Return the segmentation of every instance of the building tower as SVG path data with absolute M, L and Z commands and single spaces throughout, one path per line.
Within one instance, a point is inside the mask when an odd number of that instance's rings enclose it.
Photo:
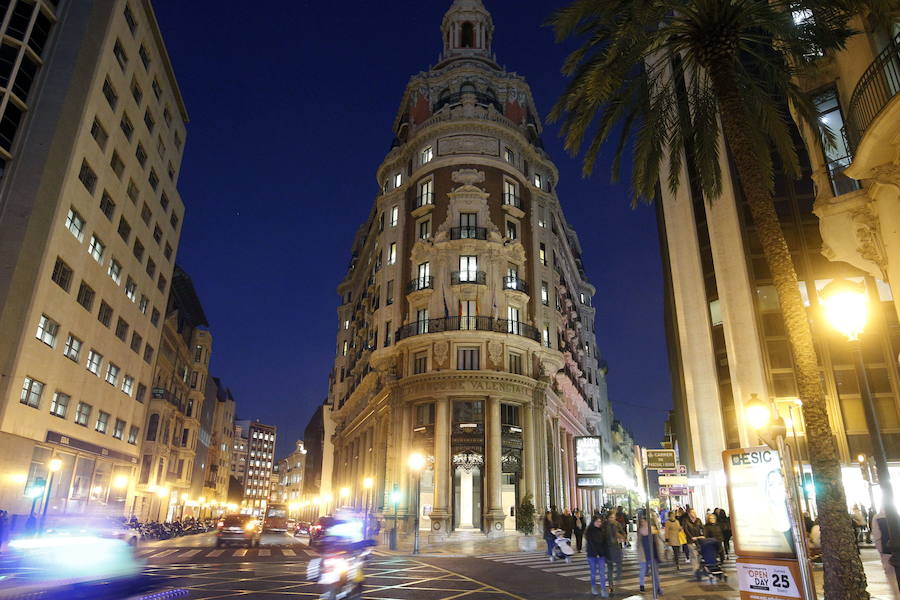
M 609 459 L 609 426 L 604 374 L 594 335 L 593 287 L 584 274 L 578 237 L 566 221 L 556 194 L 557 170 L 541 146 L 541 122 L 525 79 L 498 67 L 492 52 L 493 19 L 479 0 L 455 0 L 441 23 L 443 50 L 436 66 L 411 78 L 393 124 L 395 139 L 376 176 L 381 189 L 368 218 L 355 237 L 348 274 L 339 286 L 337 352 L 325 414 L 325 444 L 321 498 L 362 508 L 367 504 L 392 515 L 394 490 L 408 533 L 416 503 L 413 492 L 420 488 L 419 506 L 426 507 L 419 526 L 440 540 L 448 532 L 466 530 L 492 532 L 515 529 L 514 507 L 529 494 L 538 508 L 599 505 L 600 491 L 577 488 L 574 467 L 574 438 L 601 434 Z M 407 458 L 416 451 L 428 457 L 421 474 L 409 473 Z M 364 490 L 362 480 L 372 476 L 375 489 Z M 349 488 L 350 497 L 339 496 L 337 490 Z
M 13 476 L 0 482 L 0 503 L 12 513 L 27 513 L 42 485 L 52 483 L 47 512 L 105 511 L 127 515 L 132 508 L 143 429 L 184 210 L 176 189 L 188 116 L 149 0 L 95 1 L 20 0 L 0 3 L 0 114 L 0 440 L 5 470 Z

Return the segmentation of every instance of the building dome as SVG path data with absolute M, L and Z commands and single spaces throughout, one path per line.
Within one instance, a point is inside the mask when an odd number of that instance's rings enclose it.
M 480 0 L 455 0 L 442 20 L 441 28 L 443 43 L 443 52 L 441 56 L 441 61 L 457 58 L 485 58 L 494 61 L 491 48 L 493 29 L 493 22 L 490 14 Z

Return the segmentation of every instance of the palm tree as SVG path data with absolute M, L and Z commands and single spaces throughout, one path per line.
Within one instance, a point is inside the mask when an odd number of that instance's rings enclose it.
M 632 202 L 653 199 L 660 183 L 676 191 L 685 154 L 689 151 L 704 198 L 713 202 L 721 194 L 720 139 L 725 140 L 776 288 L 795 362 L 795 373 L 806 423 L 811 462 L 816 481 L 827 595 L 829 599 L 867 599 L 866 580 L 847 513 L 840 464 L 827 414 L 807 312 L 798 287 L 797 275 L 773 204 L 773 181 L 776 167 L 797 178 L 801 170 L 792 130 L 792 114 L 804 126 L 818 132 L 821 127 L 811 99 L 794 80 L 824 53 L 840 49 L 853 32 L 847 25 L 852 16 L 865 10 L 877 16 L 890 12 L 891 1 L 807 0 L 575 0 L 549 17 L 558 42 L 574 36 L 581 45 L 567 57 L 562 70 L 571 80 L 549 115 L 551 120 L 560 120 L 566 149 L 576 154 L 589 137 L 583 164 L 585 176 L 592 171 L 601 148 L 609 141 L 614 145 L 613 175 L 616 179 L 630 139 L 632 161 Z M 833 140 L 831 131 L 821 131 L 827 145 Z M 667 182 L 660 182 L 660 170 L 668 170 Z

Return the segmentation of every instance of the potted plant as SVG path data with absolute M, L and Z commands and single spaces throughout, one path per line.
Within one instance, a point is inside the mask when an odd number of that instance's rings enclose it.
M 533 503 L 531 494 L 527 494 L 522 500 L 516 511 L 516 528 L 522 535 L 519 539 L 519 545 L 520 551 L 526 552 L 531 551 L 536 551 L 537 547 L 537 541 L 534 535 L 535 521 L 535 508 Z

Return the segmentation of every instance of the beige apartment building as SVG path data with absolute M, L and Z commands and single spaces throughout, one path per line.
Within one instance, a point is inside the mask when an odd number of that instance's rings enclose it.
M 218 378 L 212 377 L 208 380 L 208 385 L 215 388 L 215 403 L 205 479 L 203 485 L 203 501 L 225 504 L 227 500 L 230 471 L 230 466 L 232 462 L 232 449 L 234 442 L 235 401 L 231 393 Z
M 303 440 L 297 440 L 293 451 L 286 457 L 277 461 L 277 474 L 278 478 L 277 485 L 273 488 L 272 501 L 287 504 L 292 517 L 298 514 L 299 504 L 303 497 L 304 469 L 307 452 L 304 445 Z
M 596 345 L 592 299 L 595 291 L 584 273 L 578 236 L 565 217 L 556 190 L 558 171 L 541 145 L 541 121 L 525 79 L 500 67 L 492 51 L 493 21 L 480 0 L 455 0 L 440 25 L 443 50 L 435 66 L 410 78 L 393 124 L 394 142 L 376 174 L 380 192 L 353 245 L 349 270 L 339 289 L 337 352 L 324 419 L 325 446 L 319 512 L 344 503 L 361 509 L 370 503 L 384 515 L 393 515 L 394 490 L 402 529 L 410 533 L 418 505 L 421 527 L 437 542 L 451 532 L 497 532 L 515 528 L 515 507 L 530 494 L 539 512 L 549 507 L 600 506 L 600 488 L 580 487 L 575 475 L 574 448 L 577 436 L 601 436 L 604 456 L 610 461 L 611 409 L 606 396 L 604 364 Z M 418 452 L 426 458 L 420 474 L 408 469 L 408 458 Z M 375 482 L 371 492 L 362 486 L 368 476 Z
M 195 504 L 197 500 L 192 494 L 194 469 L 200 432 L 200 417 L 202 413 L 212 344 L 212 338 L 203 309 L 188 275 L 177 264 L 173 274 L 170 294 L 158 353 L 145 426 L 142 438 L 140 469 L 138 479 L 138 497 L 135 512 L 142 520 L 170 520 L 182 517 L 186 506 Z
M 268 504 L 273 486 L 273 473 L 275 466 L 274 456 L 277 431 L 275 426 L 266 425 L 254 420 L 240 420 L 235 422 L 234 448 L 232 458 L 240 461 L 236 476 L 240 479 L 243 489 L 240 510 L 244 513 L 258 515 L 264 514 Z
M 149 0 L 61 2 L 57 1 L 5 2 L 0 9 L 3 61 L 0 67 L 0 395 L 0 452 L 3 456 L 0 505 L 15 515 L 43 509 L 46 483 L 53 477 L 47 506 L 50 513 L 102 510 L 125 515 L 133 508 L 144 427 L 184 211 L 176 186 L 185 138 L 186 111 Z
M 859 18 L 853 25 L 864 32 L 852 38 L 845 51 L 820 57 L 815 80 L 802 81 L 814 95 L 821 119 L 837 136 L 837 147 L 824 149 L 806 135 L 805 173 L 798 181 L 780 175 L 775 182 L 775 205 L 800 281 L 800 290 L 809 313 L 831 425 L 841 461 L 848 502 L 869 504 L 868 489 L 855 462 L 858 454 L 870 454 L 872 447 L 850 346 L 823 320 L 819 292 L 836 277 L 867 282 L 873 308 L 862 342 L 865 362 L 892 471 L 900 475 L 900 325 L 897 308 L 900 206 L 897 183 L 900 65 L 897 31 L 879 31 Z M 694 494 L 684 500 L 703 509 L 726 505 L 722 450 L 756 444 L 755 434 L 746 427 L 743 406 L 753 393 L 774 401 L 788 426 L 788 437 L 798 450 L 806 484 L 812 482 L 803 419 L 798 403 L 792 356 L 775 290 L 751 219 L 727 164 L 723 164 L 724 194 L 709 203 L 693 192 L 690 167 L 685 166 L 680 189 L 674 196 L 665 186 L 660 190 L 659 215 L 666 282 L 666 317 L 675 409 L 670 416 L 667 438 L 689 468 Z

